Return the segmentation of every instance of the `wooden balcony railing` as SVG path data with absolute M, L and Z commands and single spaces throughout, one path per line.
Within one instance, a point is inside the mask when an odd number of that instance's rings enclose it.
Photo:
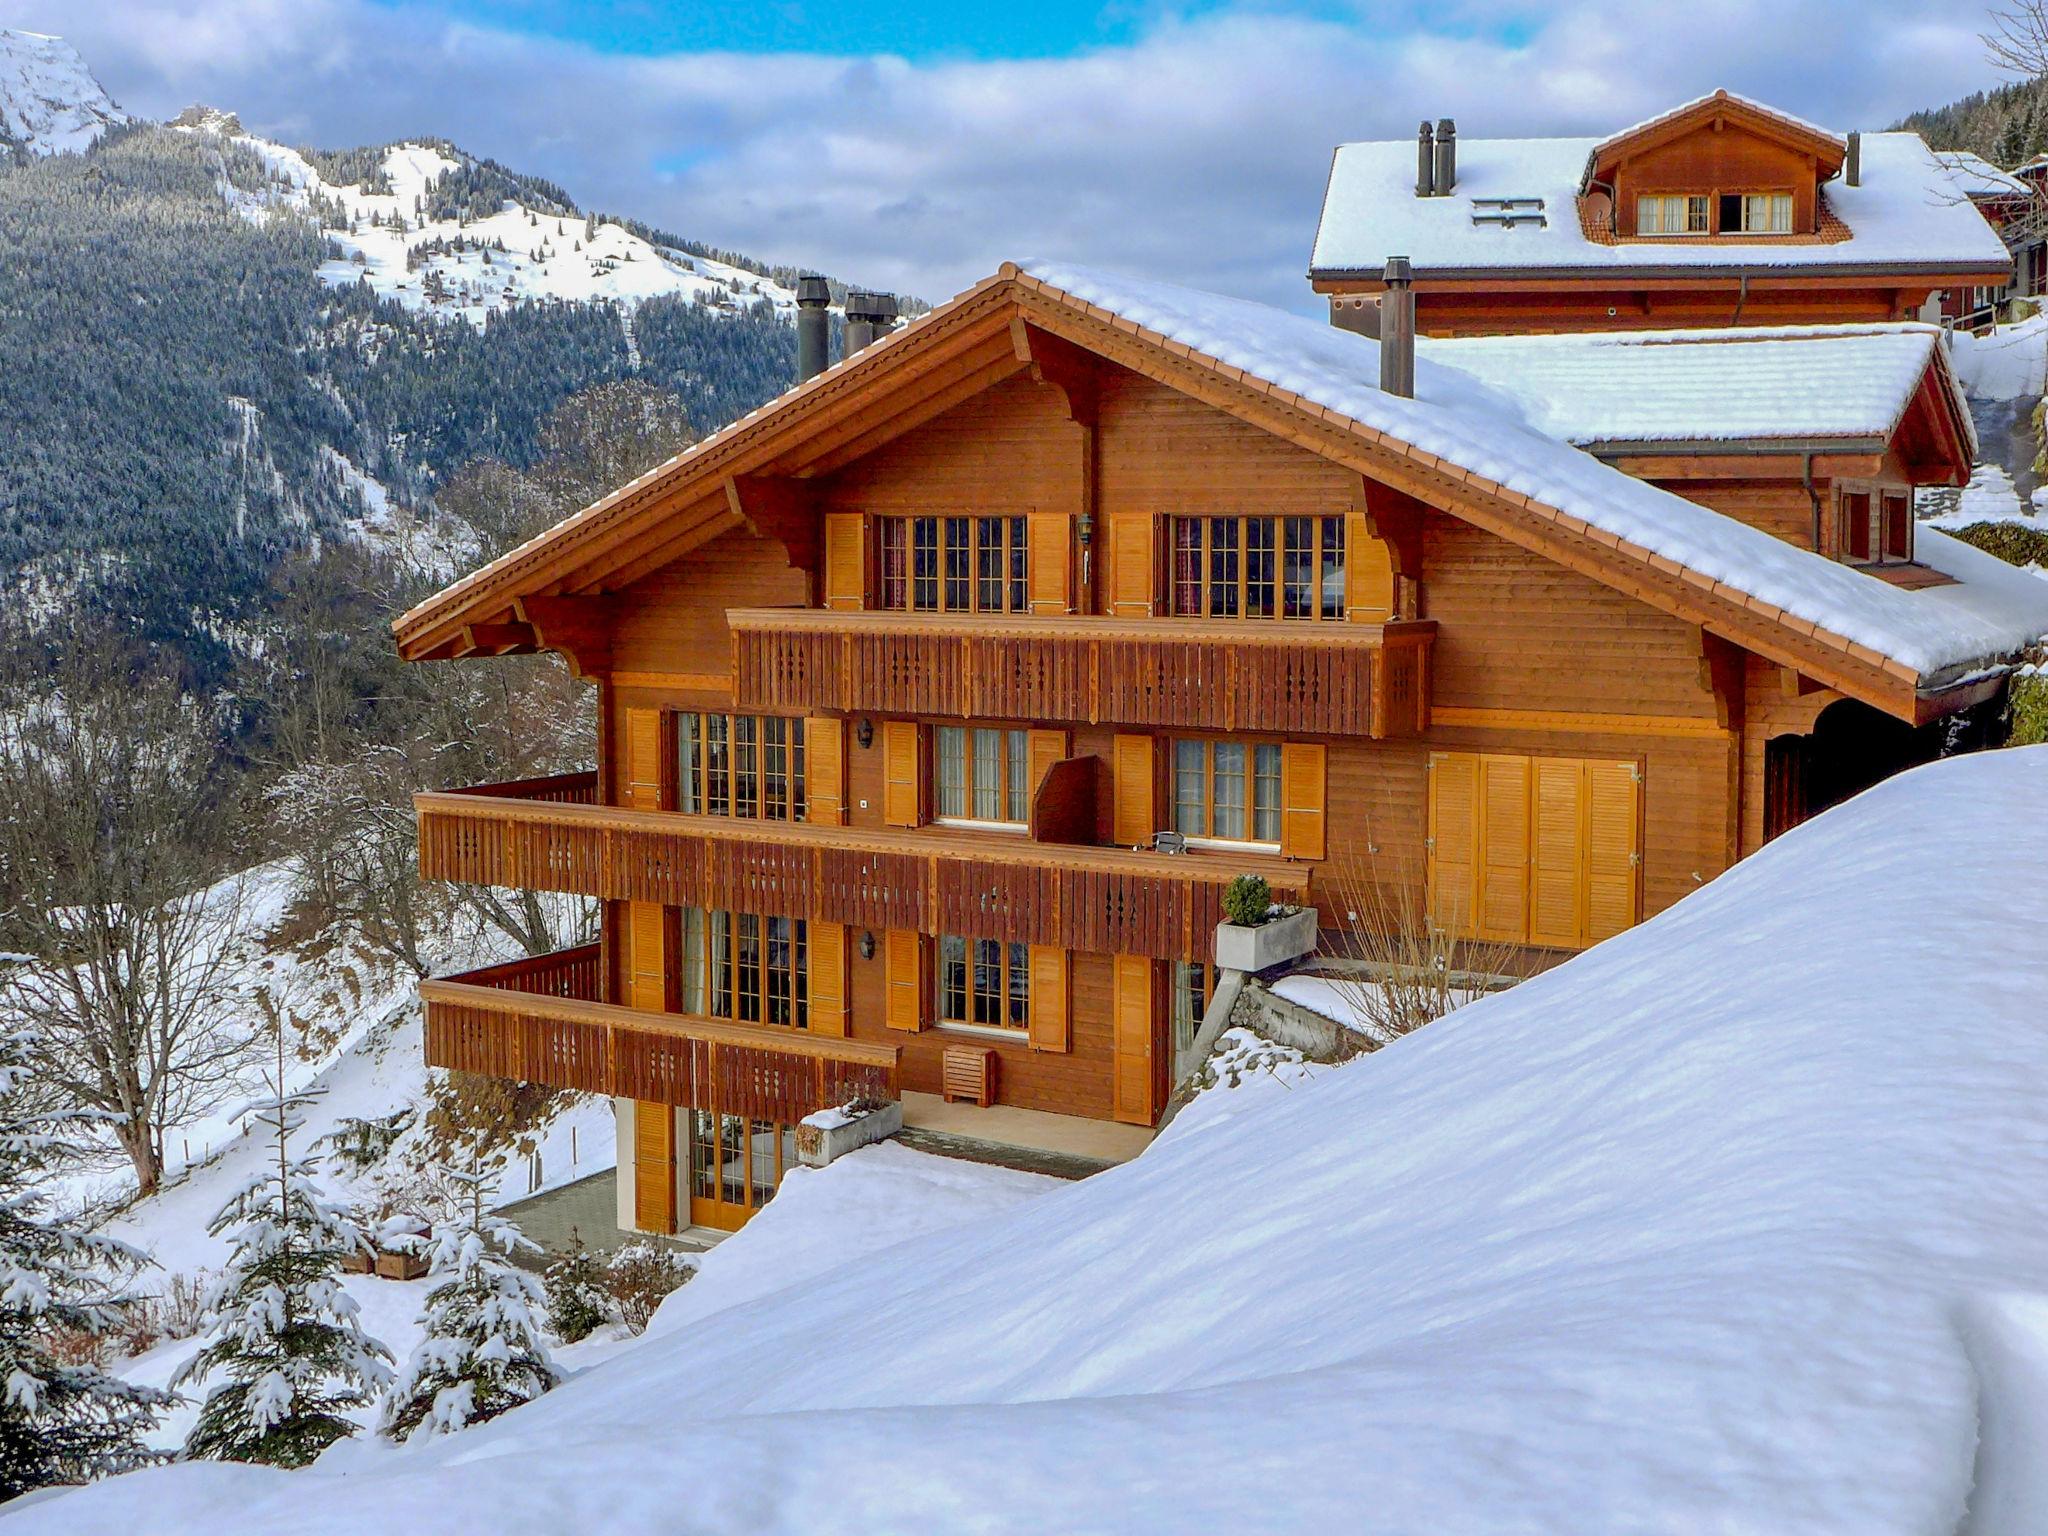
M 1207 952 L 1226 884 L 1239 873 L 1262 873 L 1282 897 L 1299 899 L 1308 889 L 1304 866 L 1265 856 L 1203 852 L 1178 855 L 1038 842 L 1022 837 L 947 831 L 880 831 L 549 803 L 475 793 L 416 796 L 421 869 L 424 878 L 839 921 L 875 931 L 955 932 L 1091 952 L 1184 958 Z
M 792 1124 L 810 1113 L 860 1097 L 896 1098 L 900 1047 L 813 1036 L 803 1031 L 638 1010 L 596 1002 L 599 946 L 593 945 L 420 984 L 426 1011 L 426 1060 L 434 1066 L 668 1104 L 716 1103 L 728 1111 Z
M 599 802 L 598 775 L 594 769 L 564 774 L 458 788 L 447 793 L 498 798 L 512 798 L 546 803 L 595 805 Z
M 1436 627 L 1428 622 L 1369 624 L 1027 617 L 973 618 L 916 613 L 756 609 L 730 611 L 737 708 L 787 713 L 861 712 L 1381 737 L 1415 734 L 1427 728 L 1429 652 Z

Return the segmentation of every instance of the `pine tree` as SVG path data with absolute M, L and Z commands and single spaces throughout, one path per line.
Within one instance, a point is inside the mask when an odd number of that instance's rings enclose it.
M 533 1307 L 544 1298 L 540 1282 L 508 1261 L 519 1249 L 538 1250 L 510 1221 L 486 1212 L 483 1203 L 483 1173 L 451 1175 L 467 1190 L 467 1206 L 457 1218 L 438 1224 L 431 1238 L 429 1279 L 442 1282 L 429 1293 L 421 1321 L 423 1337 L 383 1403 L 380 1430 L 397 1441 L 457 1432 L 542 1395 L 556 1385 L 557 1373 L 544 1345 Z
M 364 1333 L 353 1300 L 341 1285 L 341 1261 L 364 1245 L 364 1236 L 344 1210 L 328 1201 L 313 1179 L 313 1160 L 291 1157 L 288 1137 L 303 1124 L 303 1108 L 317 1093 L 286 1090 L 281 1028 L 272 1095 L 247 1112 L 275 1138 L 276 1164 L 248 1180 L 223 1206 L 209 1229 L 217 1236 L 234 1231 L 234 1252 L 209 1301 L 216 1318 L 212 1339 L 175 1379 L 174 1386 L 220 1374 L 227 1378 L 211 1389 L 185 1445 L 185 1456 L 295 1467 L 312 1462 L 331 1443 L 356 1433 L 345 1412 L 363 1406 L 390 1381 L 388 1349 Z
M 544 1277 L 547 1312 L 555 1336 L 565 1344 L 578 1342 L 609 1321 L 610 1314 L 606 1301 L 603 1265 L 572 1229 L 570 1247 L 549 1264 Z
M 45 1169 L 79 1149 L 73 1131 L 99 1116 L 85 1111 L 39 1114 L 15 1106 L 14 1097 L 31 1070 L 32 1044 L 24 1034 L 0 1037 L 0 1503 L 37 1488 L 89 1480 L 159 1459 L 140 1444 L 172 1395 L 121 1381 L 89 1366 L 62 1364 L 51 1355 L 52 1336 L 58 1332 L 104 1334 L 115 1326 L 128 1299 L 107 1292 L 103 1275 L 132 1272 L 146 1262 L 128 1246 L 97 1234 L 79 1231 L 43 1214 L 47 1198 L 35 1187 Z

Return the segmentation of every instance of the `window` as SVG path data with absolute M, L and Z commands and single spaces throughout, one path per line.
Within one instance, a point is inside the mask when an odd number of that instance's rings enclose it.
M 1788 193 L 1766 193 L 1762 194 L 1746 194 L 1741 198 L 1740 227 L 1745 233 L 1789 234 L 1792 230 L 1792 196 Z
M 1027 945 L 944 934 L 938 944 L 938 1010 L 940 1023 L 1010 1030 L 1025 1032 L 1029 1026 L 1029 970 Z
M 938 727 L 934 733 L 937 817 L 948 819 L 1024 824 L 1029 818 L 1028 733 L 1021 729 L 981 727 Z
M 802 820 L 806 812 L 804 781 L 804 719 L 772 716 L 737 716 L 684 712 L 676 715 L 677 809 L 683 813 L 770 820 Z
M 692 1015 L 797 1028 L 808 1028 L 807 933 L 804 919 L 688 907 L 681 911 L 680 980 L 682 1011 Z
M 1842 544 L 1842 557 L 1853 563 L 1867 563 L 1871 560 L 1873 547 L 1871 520 L 1872 498 L 1868 492 L 1845 492 L 1841 498 Z
M 1279 843 L 1281 834 L 1281 747 L 1276 743 L 1197 739 L 1184 739 L 1173 742 L 1174 828 L 1189 837 L 1244 842 Z
M 1207 1008 L 1211 981 L 1209 967 L 1201 962 L 1179 961 L 1174 964 L 1173 997 L 1174 1050 L 1183 1054 L 1192 1047 Z
M 1642 235 L 1703 234 L 1709 232 L 1709 199 L 1706 195 L 1668 194 L 1639 195 L 1636 202 L 1636 233 Z
M 878 605 L 884 609 L 955 612 L 1027 612 L 1028 524 L 1025 517 L 916 516 L 878 518 Z
M 1910 491 L 1886 491 L 1882 497 L 1882 557 L 1888 561 L 1910 561 L 1913 557 L 1913 534 L 1912 496 Z
M 1342 516 L 1294 517 L 1180 517 L 1172 520 L 1172 610 L 1176 615 L 1239 618 L 1342 619 L 1345 615 L 1345 520 Z

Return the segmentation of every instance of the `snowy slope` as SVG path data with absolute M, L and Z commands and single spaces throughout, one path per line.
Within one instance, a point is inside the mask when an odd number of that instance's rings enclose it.
M 274 188 L 263 194 L 232 193 L 237 205 L 252 218 L 265 218 L 276 208 L 309 211 L 317 198 L 340 205 L 351 227 L 327 230 L 344 255 L 323 265 L 322 277 L 335 284 L 367 280 L 381 296 L 396 298 L 410 308 L 481 323 L 488 314 L 526 301 L 616 302 L 629 308 L 652 296 L 677 295 L 736 312 L 762 302 L 794 312 L 794 292 L 766 277 L 711 259 L 653 244 L 615 223 L 601 223 L 591 232 L 581 216 L 557 215 L 508 199 L 493 216 L 465 221 L 425 218 L 420 202 L 433 184 L 461 163 L 438 147 L 410 142 L 390 147 L 381 163 L 391 191 L 330 183 L 297 151 L 261 137 L 235 133 L 238 142 L 261 157 L 275 176 Z M 191 126 L 188 131 L 216 131 L 229 120 L 216 115 Z M 431 250 L 460 240 L 463 250 Z M 421 253 L 409 269 L 408 252 Z
M 12 153 L 38 155 L 85 150 L 109 127 L 130 120 L 111 99 L 74 48 L 61 38 L 30 32 L 0 28 L 0 160 Z
M 712 1314 L 692 1316 L 499 1422 L 416 1452 L 356 1446 L 308 1473 L 186 1464 L 59 1496 L 12 1517 L 22 1532 L 427 1529 L 457 1533 L 935 1531 L 1941 1532 L 1961 1530 L 1980 1474 L 1979 1533 L 2040 1528 L 2022 1448 L 2041 1399 L 2040 1298 L 2048 1295 L 2048 957 L 2038 940 L 2048 916 L 2048 748 L 1956 759 L 1900 777 L 1790 834 L 1640 929 L 1353 1064 L 1269 1089 L 1253 1108 L 1178 1128 L 1132 1164 Z

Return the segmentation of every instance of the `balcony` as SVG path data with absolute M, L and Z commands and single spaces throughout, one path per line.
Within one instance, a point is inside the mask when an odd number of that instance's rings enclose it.
M 1429 656 L 1436 626 L 1428 621 L 1369 624 L 946 615 L 789 609 L 730 610 L 737 708 L 782 713 L 875 713 L 1321 735 L 1388 737 L 1420 733 L 1428 724 Z
M 966 832 L 863 830 L 798 823 L 733 820 L 564 802 L 532 794 L 527 784 L 416 796 L 421 870 L 425 878 L 625 900 L 811 917 L 878 931 L 954 932 L 1085 951 L 1179 958 L 1206 953 L 1227 883 L 1241 872 L 1264 874 L 1282 900 L 1306 897 L 1306 868 L 1267 856 L 1201 852 L 1178 856 Z
M 599 946 L 593 945 L 421 983 L 428 1064 L 581 1091 L 673 1104 L 716 1103 L 731 1112 L 792 1124 L 812 1112 L 860 1097 L 897 1098 L 900 1048 L 811 1035 L 802 1031 L 638 1010 L 599 1002 Z

